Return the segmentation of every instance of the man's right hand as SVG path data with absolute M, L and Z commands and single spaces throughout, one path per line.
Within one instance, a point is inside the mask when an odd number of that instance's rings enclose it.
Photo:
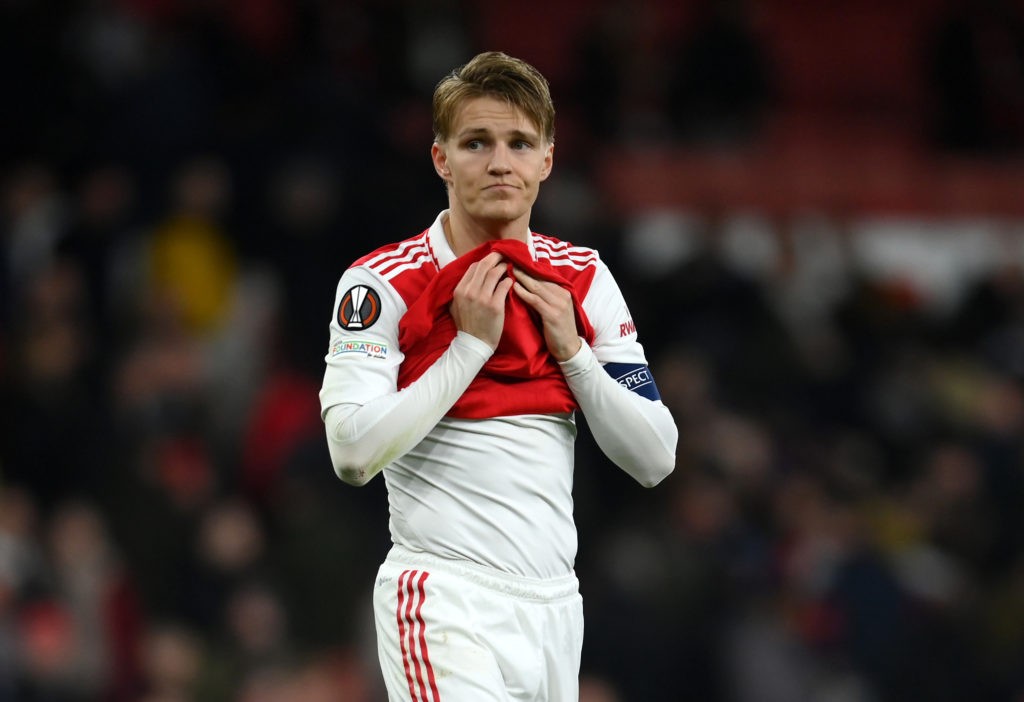
M 505 304 L 508 293 L 515 280 L 507 274 L 507 264 L 499 253 L 492 252 L 479 261 L 470 265 L 454 291 L 450 311 L 458 330 L 463 331 L 482 340 L 493 348 L 497 348 L 504 326 Z

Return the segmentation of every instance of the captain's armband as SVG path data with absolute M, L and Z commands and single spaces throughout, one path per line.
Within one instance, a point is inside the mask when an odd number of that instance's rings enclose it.
M 641 364 L 619 363 L 608 363 L 604 365 L 605 371 L 621 385 L 627 389 L 652 401 L 662 399 L 655 383 L 652 373 L 647 365 Z

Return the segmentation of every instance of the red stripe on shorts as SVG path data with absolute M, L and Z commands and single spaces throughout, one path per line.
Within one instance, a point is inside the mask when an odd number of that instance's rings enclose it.
M 416 691 L 410 669 L 409 653 L 406 646 L 405 620 L 402 615 L 403 604 L 405 597 L 405 581 L 410 571 L 405 571 L 399 576 L 397 591 L 398 598 L 397 613 L 397 621 L 404 667 L 407 679 L 409 683 L 410 694 L 412 702 L 417 702 L 417 698 Z
M 429 574 L 425 572 L 406 570 L 400 576 L 398 582 L 398 603 L 396 613 L 404 666 L 412 702 L 440 702 L 433 669 L 429 660 L 425 636 L 425 623 L 421 614 L 425 593 L 424 583 Z M 429 696 L 424 677 L 424 668 L 430 685 Z M 419 646 L 420 655 L 417 655 L 417 642 Z
M 441 702 L 437 688 L 433 669 L 429 659 L 428 651 L 425 636 L 425 623 L 421 615 L 421 609 L 426 597 L 424 584 L 429 574 L 428 572 L 423 572 L 417 584 L 420 598 L 419 604 L 416 611 L 416 619 L 420 626 L 420 647 L 434 702 Z

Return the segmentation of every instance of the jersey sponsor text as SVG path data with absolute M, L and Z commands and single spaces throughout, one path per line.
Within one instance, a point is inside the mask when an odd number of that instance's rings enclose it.
M 333 357 L 345 354 L 354 353 L 364 355 L 371 358 L 385 359 L 388 355 L 388 346 L 386 343 L 357 339 L 348 339 L 337 342 L 331 347 L 331 356 Z

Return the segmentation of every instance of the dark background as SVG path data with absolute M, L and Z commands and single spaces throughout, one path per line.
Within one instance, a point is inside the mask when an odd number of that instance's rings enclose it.
M 355 257 L 426 228 L 446 201 L 430 162 L 430 94 L 442 76 L 480 50 L 501 49 L 532 62 L 550 78 L 558 112 L 555 170 L 534 210 L 533 229 L 599 249 L 624 290 L 663 396 L 682 430 L 676 472 L 655 490 L 642 490 L 602 458 L 582 426 L 576 478 L 580 576 L 587 614 L 582 701 L 878 702 L 1024 701 L 1024 513 L 1021 428 L 1024 421 L 1024 23 L 1021 2 L 810 0 L 643 2 L 524 1 L 516 3 L 287 0 L 1 0 L 0 25 L 0 702 L 381 700 L 368 602 L 374 572 L 388 547 L 383 481 L 355 490 L 333 477 L 317 400 L 336 280 Z

